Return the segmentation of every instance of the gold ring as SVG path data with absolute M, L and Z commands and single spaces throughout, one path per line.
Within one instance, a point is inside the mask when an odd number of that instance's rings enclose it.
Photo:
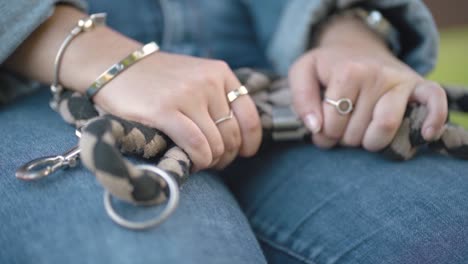
M 230 110 L 229 115 L 218 119 L 214 121 L 216 125 L 217 125 L 225 121 L 229 120 L 233 118 L 233 112 L 234 111 Z
M 230 91 L 227 95 L 227 96 L 229 103 L 231 103 L 237 99 L 239 97 L 243 95 L 247 95 L 248 93 L 248 91 L 246 87 L 244 86 L 242 86 L 237 89 Z

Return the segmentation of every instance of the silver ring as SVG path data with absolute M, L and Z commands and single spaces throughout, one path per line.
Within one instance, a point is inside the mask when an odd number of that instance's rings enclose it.
M 353 104 L 351 100 L 348 98 L 344 98 L 337 100 L 336 101 L 328 98 L 325 98 L 325 102 L 330 104 L 334 106 L 341 115 L 346 115 L 352 112 L 353 108 Z
M 138 165 L 137 168 L 146 171 L 151 172 L 161 177 L 168 184 L 169 192 L 169 197 L 166 206 L 160 215 L 152 219 L 144 221 L 138 222 L 128 220 L 117 214 L 115 210 L 112 205 L 111 194 L 106 190 L 104 193 L 104 203 L 105 209 L 110 218 L 116 223 L 126 228 L 136 230 L 141 230 L 146 229 L 157 226 L 163 222 L 173 213 L 177 206 L 180 197 L 179 192 L 178 183 L 168 173 L 161 169 L 155 166 L 147 165 Z
M 244 86 L 242 86 L 237 89 L 230 91 L 227 95 L 227 96 L 229 103 L 231 103 L 237 99 L 239 97 L 243 95 L 247 95 L 248 93 L 248 89 Z
M 229 115 L 218 119 L 214 121 L 216 125 L 217 125 L 225 121 L 229 120 L 233 118 L 233 112 L 234 111 L 230 110 Z

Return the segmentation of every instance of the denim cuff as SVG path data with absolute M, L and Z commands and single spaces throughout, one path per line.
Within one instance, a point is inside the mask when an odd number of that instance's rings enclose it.
M 420 74 L 427 74 L 435 65 L 437 58 L 439 36 L 434 22 L 430 13 L 424 4 L 419 0 L 336 0 L 330 1 L 290 0 L 283 11 L 279 24 L 267 48 L 268 59 L 273 63 L 276 71 L 283 75 L 287 74 L 289 68 L 297 58 L 307 50 L 309 43 L 311 28 L 327 18 L 333 10 L 338 10 L 360 5 L 378 10 L 389 20 L 399 33 L 400 42 L 397 56 Z
M 16 0 L 14 1 L 6 1 L 0 4 L 0 42 L 2 43 L 0 46 L 0 64 L 4 62 L 29 35 L 41 24 L 53 14 L 54 6 L 57 4 L 66 4 L 74 6 L 84 11 L 87 7 L 85 0 L 42 0 L 38 1 L 32 0 Z

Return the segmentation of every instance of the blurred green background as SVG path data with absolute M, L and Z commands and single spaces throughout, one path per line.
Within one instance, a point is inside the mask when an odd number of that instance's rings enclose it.
M 468 0 L 447 0 L 443 1 L 437 0 L 425 0 L 434 16 L 440 31 L 440 50 L 438 63 L 434 71 L 427 78 L 444 84 L 453 85 L 459 85 L 468 87 L 468 17 L 467 13 L 468 9 Z M 463 113 L 451 112 L 451 121 L 462 125 L 468 129 L 468 114 Z
M 468 86 L 468 26 L 456 28 L 444 29 L 441 30 L 441 42 L 439 60 L 434 72 L 429 75 L 429 79 L 439 82 L 443 84 Z M 461 125 L 468 129 L 468 114 L 464 113 L 451 112 L 451 121 L 452 121 Z

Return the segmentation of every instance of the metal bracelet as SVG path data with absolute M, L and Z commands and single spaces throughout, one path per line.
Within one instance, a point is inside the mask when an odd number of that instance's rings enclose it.
M 53 97 L 50 102 L 51 109 L 57 110 L 59 98 L 63 88 L 60 84 L 59 78 L 60 70 L 60 66 L 64 53 L 66 49 L 73 39 L 81 33 L 93 30 L 95 27 L 105 25 L 106 21 L 106 13 L 96 13 L 98 14 L 93 14 L 86 18 L 79 20 L 74 28 L 70 32 L 61 45 L 59 49 L 55 58 L 54 65 L 54 78 L 52 83 L 50 87 Z
M 132 53 L 117 63 L 113 65 L 98 77 L 94 83 L 86 90 L 86 96 L 90 99 L 103 87 L 119 74 L 132 65 L 138 61 L 151 54 L 159 50 L 159 46 L 154 42 L 150 42 Z
M 148 220 L 142 221 L 135 221 L 129 220 L 123 217 L 116 212 L 112 204 L 112 198 L 110 194 L 106 189 L 104 195 L 104 203 L 105 209 L 108 215 L 114 222 L 123 227 L 134 230 L 142 230 L 154 227 L 159 225 L 165 221 L 176 209 L 180 198 L 179 186 L 176 180 L 170 175 L 165 171 L 155 166 L 149 165 L 138 165 L 137 168 L 141 170 L 146 172 L 151 173 L 162 178 L 166 182 L 168 190 L 168 198 L 167 203 L 164 208 L 158 216 L 154 218 Z

